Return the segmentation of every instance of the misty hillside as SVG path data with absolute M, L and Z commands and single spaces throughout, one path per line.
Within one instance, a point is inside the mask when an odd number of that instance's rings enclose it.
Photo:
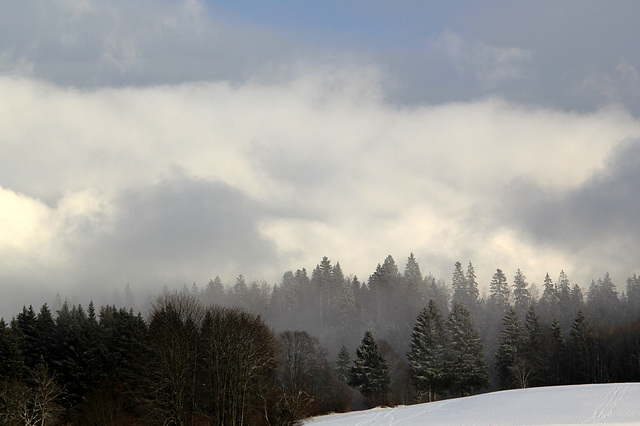
M 303 424 L 317 426 L 332 426 L 351 425 L 368 426 L 399 425 L 408 426 L 412 425 L 457 424 L 524 425 L 579 424 L 597 423 L 602 424 L 638 424 L 640 420 L 640 383 L 626 383 L 624 384 L 606 384 L 547 387 L 503 391 L 430 403 L 323 416 L 308 420 Z

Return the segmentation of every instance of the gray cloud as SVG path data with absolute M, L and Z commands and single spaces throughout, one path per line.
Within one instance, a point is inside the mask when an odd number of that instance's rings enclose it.
M 97 273 L 104 279 L 151 283 L 155 280 L 165 283 L 207 279 L 218 274 L 232 281 L 238 272 L 251 276 L 270 270 L 275 259 L 273 244 L 261 236 L 258 228 L 260 219 L 265 215 L 264 208 L 223 183 L 179 176 L 156 184 L 123 191 L 114 201 L 115 216 L 111 225 L 117 232 L 89 239 L 83 252 L 80 264 L 87 265 L 85 272 L 89 274 Z
M 515 181 L 500 207 L 497 217 L 506 218 L 511 225 L 523 231 L 529 239 L 535 240 L 540 247 L 554 247 L 570 253 L 586 279 L 602 275 L 607 268 L 620 273 L 616 276 L 621 282 L 637 268 L 637 254 L 640 248 L 640 141 L 636 140 L 618 147 L 602 169 L 595 171 L 592 176 L 578 186 L 561 190 L 548 189 L 527 181 Z
M 62 286 L 87 289 L 108 285 L 153 286 L 243 273 L 275 281 L 284 270 L 313 266 L 326 254 L 363 279 L 391 252 L 400 264 L 413 251 L 424 270 L 448 278 L 454 260 L 473 260 L 481 283 L 487 283 L 496 267 L 535 274 L 564 269 L 606 268 L 634 272 L 637 235 L 636 142 L 617 148 L 622 141 L 639 137 L 640 87 L 636 4 L 602 5 L 594 2 L 457 4 L 417 5 L 413 2 L 328 2 L 321 5 L 298 2 L 284 15 L 195 0 L 53 0 L 28 0 L 5 6 L 0 17 L 0 221 L 0 271 L 16 297 Z M 317 18 L 318 7 L 336 19 L 327 24 Z

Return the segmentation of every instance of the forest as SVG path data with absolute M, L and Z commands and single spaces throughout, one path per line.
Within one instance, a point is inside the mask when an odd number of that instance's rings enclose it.
M 492 390 L 566 384 L 640 381 L 640 278 L 633 274 L 619 290 L 608 274 L 591 282 L 586 293 L 561 270 L 555 280 L 546 274 L 541 288 L 531 284 L 520 269 L 510 279 L 498 268 L 481 295 L 473 265 L 455 262 L 450 281 L 423 274 L 412 253 L 402 271 L 389 255 L 364 282 L 345 273 L 325 256 L 309 274 L 306 269 L 285 272 L 277 285 L 261 281 L 247 283 L 241 274 L 232 285 L 226 285 L 216 276 L 202 290 L 195 285 L 157 295 L 142 314 L 132 306 L 56 303 L 35 308 L 26 306 L 10 320 L 0 320 L 0 418 L 3 424 L 162 425 L 290 425 L 312 415 L 386 405 L 410 404 L 468 395 Z

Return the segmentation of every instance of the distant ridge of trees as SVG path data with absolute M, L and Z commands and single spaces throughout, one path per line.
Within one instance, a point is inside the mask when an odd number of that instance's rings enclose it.
M 196 285 L 173 292 L 166 291 L 154 300 L 145 318 L 131 308 L 82 306 L 56 300 L 54 312 L 46 303 L 37 311 L 29 305 L 8 322 L 0 319 L 0 424 L 295 424 L 306 416 L 378 405 L 407 404 L 476 393 L 483 390 L 579 383 L 640 381 L 640 277 L 628 277 L 624 291 L 619 290 L 608 274 L 591 282 L 586 294 L 561 271 L 556 282 L 546 273 L 540 297 L 519 268 L 511 280 L 498 268 L 490 281 L 488 294 L 481 296 L 472 263 L 455 262 L 450 283 L 424 274 L 412 253 L 401 272 L 392 256 L 387 256 L 365 282 L 344 274 L 341 265 L 324 257 L 309 275 L 305 269 L 284 272 L 281 282 L 273 285 L 263 281 L 247 283 L 242 275 L 226 287 L 217 276 L 201 291 Z M 124 292 L 128 304 L 135 303 L 130 285 Z

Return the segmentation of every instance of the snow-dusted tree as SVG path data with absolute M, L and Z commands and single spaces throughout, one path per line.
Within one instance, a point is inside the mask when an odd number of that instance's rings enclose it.
M 462 304 L 454 304 L 448 318 L 448 326 L 451 342 L 447 356 L 448 362 L 448 381 L 451 392 L 463 395 L 470 394 L 489 385 L 488 371 L 483 356 L 483 346 L 478 332 L 475 328 L 468 309 Z
M 433 401 L 435 396 L 446 389 L 446 350 L 448 346 L 448 335 L 444 319 L 441 310 L 435 301 L 431 299 L 428 304 L 417 317 L 413 330 L 410 346 L 410 351 L 407 355 L 413 384 L 421 396 L 427 393 L 429 401 Z
M 389 368 L 385 359 L 380 352 L 377 344 L 370 331 L 366 331 L 360 346 L 356 351 L 356 357 L 350 370 L 349 385 L 357 389 L 369 400 L 369 404 L 373 406 L 385 403 L 386 395 L 389 391 L 390 379 Z

